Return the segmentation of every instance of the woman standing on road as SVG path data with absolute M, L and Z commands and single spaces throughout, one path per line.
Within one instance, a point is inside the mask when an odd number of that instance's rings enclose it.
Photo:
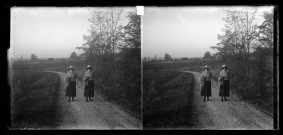
M 94 97 L 94 73 L 91 66 L 89 64 L 87 67 L 87 71 L 85 72 L 83 80 L 85 83 L 84 97 L 86 97 L 86 101 L 87 103 L 89 98 L 90 101 L 94 101 L 90 98 L 93 97 Z
M 208 102 L 209 100 L 209 96 L 211 96 L 211 82 L 212 74 L 209 70 L 208 66 L 206 65 L 204 68 L 204 70 L 201 75 L 200 81 L 201 87 L 201 96 L 205 96 L 204 97 L 203 101 L 206 101 L 206 97 Z
M 219 96 L 221 96 L 222 97 L 221 101 L 223 101 L 223 97 L 224 97 L 225 101 L 229 101 L 225 98 L 228 97 L 229 97 L 229 77 L 228 68 L 225 64 L 224 66 L 223 64 L 222 69 L 220 73 L 218 81 L 220 82 L 220 89 Z
M 76 78 L 77 76 L 75 72 L 74 73 L 74 68 L 71 66 L 70 66 L 66 76 L 65 79 L 66 95 L 67 96 L 69 97 L 68 103 L 69 102 L 71 101 L 71 97 L 72 97 L 72 101 L 74 101 L 74 97 L 76 97 Z

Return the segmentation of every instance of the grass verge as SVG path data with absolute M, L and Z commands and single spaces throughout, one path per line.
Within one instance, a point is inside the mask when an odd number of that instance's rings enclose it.
M 145 72 L 144 77 L 145 82 L 143 83 L 146 87 L 143 91 L 143 121 L 143 125 L 145 129 L 158 128 L 189 128 L 194 126 L 192 122 L 193 121 L 192 110 L 193 91 L 194 85 L 194 79 L 192 74 L 188 73 L 183 73 L 170 71 L 168 72 Z
M 11 99 L 11 124 L 12 128 L 18 128 L 22 129 L 29 128 L 52 128 L 56 126 L 56 119 L 54 118 L 56 111 L 58 94 L 59 82 L 59 76 L 53 73 L 37 72 L 20 72 L 14 74 L 12 84 Z

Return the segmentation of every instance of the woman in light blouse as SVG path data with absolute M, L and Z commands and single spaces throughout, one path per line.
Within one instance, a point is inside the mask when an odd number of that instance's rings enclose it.
M 86 97 L 86 102 L 88 102 L 88 100 L 93 101 L 91 98 L 92 97 L 94 97 L 94 74 L 93 69 L 89 64 L 87 67 L 87 71 L 85 71 L 84 78 L 83 80 L 85 83 L 84 97 Z
M 76 81 L 77 75 L 74 71 L 74 69 L 71 65 L 69 68 L 69 70 L 66 75 L 65 79 L 66 95 L 68 97 L 69 97 L 68 103 L 69 102 L 71 101 L 71 97 L 72 97 L 72 101 L 74 101 L 74 97 L 76 97 Z
M 228 101 L 226 97 L 229 97 L 229 76 L 228 67 L 225 65 L 223 65 L 218 80 L 220 83 L 220 89 L 219 96 L 221 96 L 222 97 L 221 101 L 223 102 L 223 96 L 226 102 L 227 101 Z
M 211 96 L 211 82 L 212 74 L 209 70 L 209 67 L 206 65 L 204 68 L 203 72 L 202 72 L 200 80 L 201 88 L 201 96 L 205 96 L 204 97 L 203 101 L 207 101 L 205 100 L 210 101 L 209 96 Z

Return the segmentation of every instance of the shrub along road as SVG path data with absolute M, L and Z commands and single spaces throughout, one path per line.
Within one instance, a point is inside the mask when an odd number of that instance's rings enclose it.
M 219 85 L 216 80 L 212 80 L 212 96 L 210 97 L 211 101 L 202 102 L 203 98 L 200 95 L 200 87 L 199 80 L 201 73 L 190 71 L 180 71 L 183 72 L 188 72 L 193 74 L 195 79 L 195 92 L 194 105 L 195 109 L 194 113 L 198 118 L 198 124 L 197 128 L 206 129 L 273 129 L 273 118 L 268 116 L 259 110 L 255 109 L 252 105 L 246 103 L 230 93 L 229 101 L 221 102 L 221 97 L 219 97 Z
M 59 120 L 57 124 L 59 129 L 75 129 L 73 128 L 80 129 L 141 129 L 141 122 L 122 109 L 122 107 L 110 102 L 105 100 L 100 94 L 95 91 L 94 101 L 86 102 L 85 97 L 83 97 L 84 89 L 84 84 L 77 80 L 77 90 L 76 88 L 77 96 L 75 97 L 75 101 L 67 102 L 68 98 L 65 95 L 64 78 L 66 74 L 61 72 L 49 71 L 50 72 L 56 73 L 60 75 L 60 87 L 58 103 L 58 111 L 56 116 L 58 120 Z

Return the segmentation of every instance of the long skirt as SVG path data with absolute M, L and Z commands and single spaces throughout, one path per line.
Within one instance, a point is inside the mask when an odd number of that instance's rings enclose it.
M 220 89 L 219 96 L 224 96 L 229 97 L 229 80 L 224 80 L 222 85 L 220 85 Z
M 204 86 L 202 86 L 201 91 L 201 96 L 211 96 L 211 81 L 204 81 Z
M 76 97 L 76 82 L 75 81 L 71 81 L 70 80 L 69 85 L 66 89 L 66 96 L 75 97 Z
M 89 80 L 88 83 L 88 85 L 85 85 L 84 93 L 84 97 L 94 97 L 94 80 Z

